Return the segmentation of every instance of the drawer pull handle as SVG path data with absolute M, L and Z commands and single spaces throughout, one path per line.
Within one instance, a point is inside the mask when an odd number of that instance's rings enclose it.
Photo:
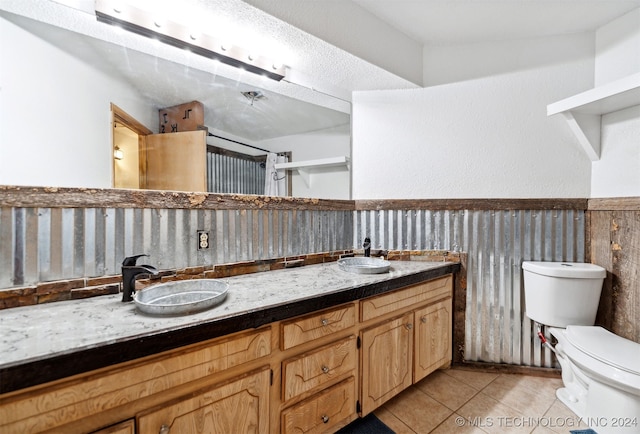
M 407 323 L 405 326 L 407 330 L 411 330 L 412 328 L 412 323 Z
M 322 326 L 327 326 L 329 324 L 329 320 L 325 318 L 321 319 L 321 322 Z
M 164 424 L 160 426 L 160 429 L 159 434 L 169 434 L 170 430 L 170 427 Z
M 421 318 L 421 322 L 423 323 L 427 323 L 427 319 L 426 316 L 424 316 Z
M 322 422 L 325 423 L 325 424 L 329 422 L 329 417 L 327 415 L 323 415 L 321 418 Z
M 329 367 L 325 366 L 321 366 L 323 367 L 321 368 L 323 373 L 326 374 L 330 371 Z

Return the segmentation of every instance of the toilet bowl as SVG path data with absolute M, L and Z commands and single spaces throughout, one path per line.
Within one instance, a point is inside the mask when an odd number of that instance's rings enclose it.
M 599 434 L 620 433 L 640 433 L 640 344 L 620 337 L 600 327 L 593 326 L 603 281 L 607 271 L 594 264 L 548 262 L 523 262 L 524 275 L 525 307 L 526 315 L 542 327 L 551 326 L 548 330 L 557 341 L 556 347 L 551 347 L 560 363 L 564 388 L 557 389 L 556 396 L 587 425 Z

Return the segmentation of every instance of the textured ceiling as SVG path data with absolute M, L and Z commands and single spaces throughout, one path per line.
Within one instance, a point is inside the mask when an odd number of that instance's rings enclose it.
M 33 0 L 1 0 L 0 15 L 38 37 L 111 76 L 118 76 L 138 90 L 154 107 L 161 108 L 196 100 L 205 104 L 205 124 L 216 133 L 225 132 L 234 139 L 252 143 L 264 140 L 339 127 L 350 129 L 350 107 L 348 102 L 301 85 L 274 81 L 218 63 L 192 53 L 162 44 L 139 35 L 129 33 L 97 21 L 93 13 L 93 1 L 77 0 L 58 2 L 45 2 Z M 253 102 L 242 95 L 242 92 L 260 90 L 265 97 Z
M 479 42 L 529 38 L 592 31 L 636 8 L 640 7 L 640 0 L 351 0 L 413 39 L 424 44 L 437 43 L 462 44 Z
M 259 39 L 261 51 L 277 51 L 285 64 L 297 65 L 281 83 L 257 78 L 250 74 L 225 70 L 225 65 L 212 67 L 209 60 L 173 47 L 161 46 L 142 36 L 115 31 L 112 27 L 95 21 L 93 0 L 0 0 L 0 8 L 18 15 L 2 13 L 9 19 L 31 32 L 110 74 L 119 74 L 159 108 L 199 99 L 204 103 L 207 126 L 252 141 L 256 141 L 349 124 L 349 102 L 353 90 L 412 88 L 417 86 L 405 80 L 239 0 L 188 0 L 174 1 L 127 0 L 142 7 L 162 8 L 172 19 L 183 22 L 198 16 L 198 25 L 228 33 L 237 41 Z M 464 44 L 486 41 L 524 38 L 591 31 L 639 6 L 639 0 L 354 0 L 352 1 L 421 44 Z M 252 104 L 240 92 L 261 89 L 266 97 Z M 327 3 L 349 0 L 298 0 L 297 6 L 304 8 L 304 2 Z

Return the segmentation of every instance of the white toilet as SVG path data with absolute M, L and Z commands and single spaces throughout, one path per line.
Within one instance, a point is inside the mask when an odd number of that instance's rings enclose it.
M 564 387 L 557 390 L 556 395 L 565 404 L 587 425 L 599 434 L 618 433 L 640 433 L 640 344 L 620 337 L 600 327 L 594 326 L 603 281 L 607 271 L 597 265 L 582 263 L 540 262 L 525 262 L 521 265 L 524 271 L 525 311 L 528 317 L 542 326 L 550 326 L 549 331 L 557 340 L 555 347 L 545 342 L 555 353 L 561 366 Z

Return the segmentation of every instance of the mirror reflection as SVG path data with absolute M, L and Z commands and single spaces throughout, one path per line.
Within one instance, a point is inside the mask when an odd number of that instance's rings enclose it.
M 18 98 L 6 93 L 8 107 L 20 97 L 25 106 L 32 106 L 29 123 L 17 115 L 3 119 L 6 141 L 21 140 L 25 146 L 19 149 L 4 149 L 2 153 L 15 162 L 15 174 L 9 168 L 0 178 L 0 184 L 133 188 L 280 195 L 334 199 L 350 199 L 350 113 L 279 94 L 267 88 L 244 82 L 241 70 L 236 80 L 216 73 L 215 67 L 202 68 L 202 64 L 210 59 L 195 59 L 193 53 L 184 53 L 184 62 L 177 62 L 0 10 L 4 50 L 13 63 L 5 84 L 24 90 Z M 39 130 L 24 138 L 26 124 L 53 127 L 48 134 Z M 100 22 L 94 24 L 106 27 L 105 32 L 123 32 Z M 24 174 L 27 158 L 35 171 Z M 20 39 L 20 47 L 8 43 L 9 38 Z M 64 125 L 66 132 L 54 128 Z

